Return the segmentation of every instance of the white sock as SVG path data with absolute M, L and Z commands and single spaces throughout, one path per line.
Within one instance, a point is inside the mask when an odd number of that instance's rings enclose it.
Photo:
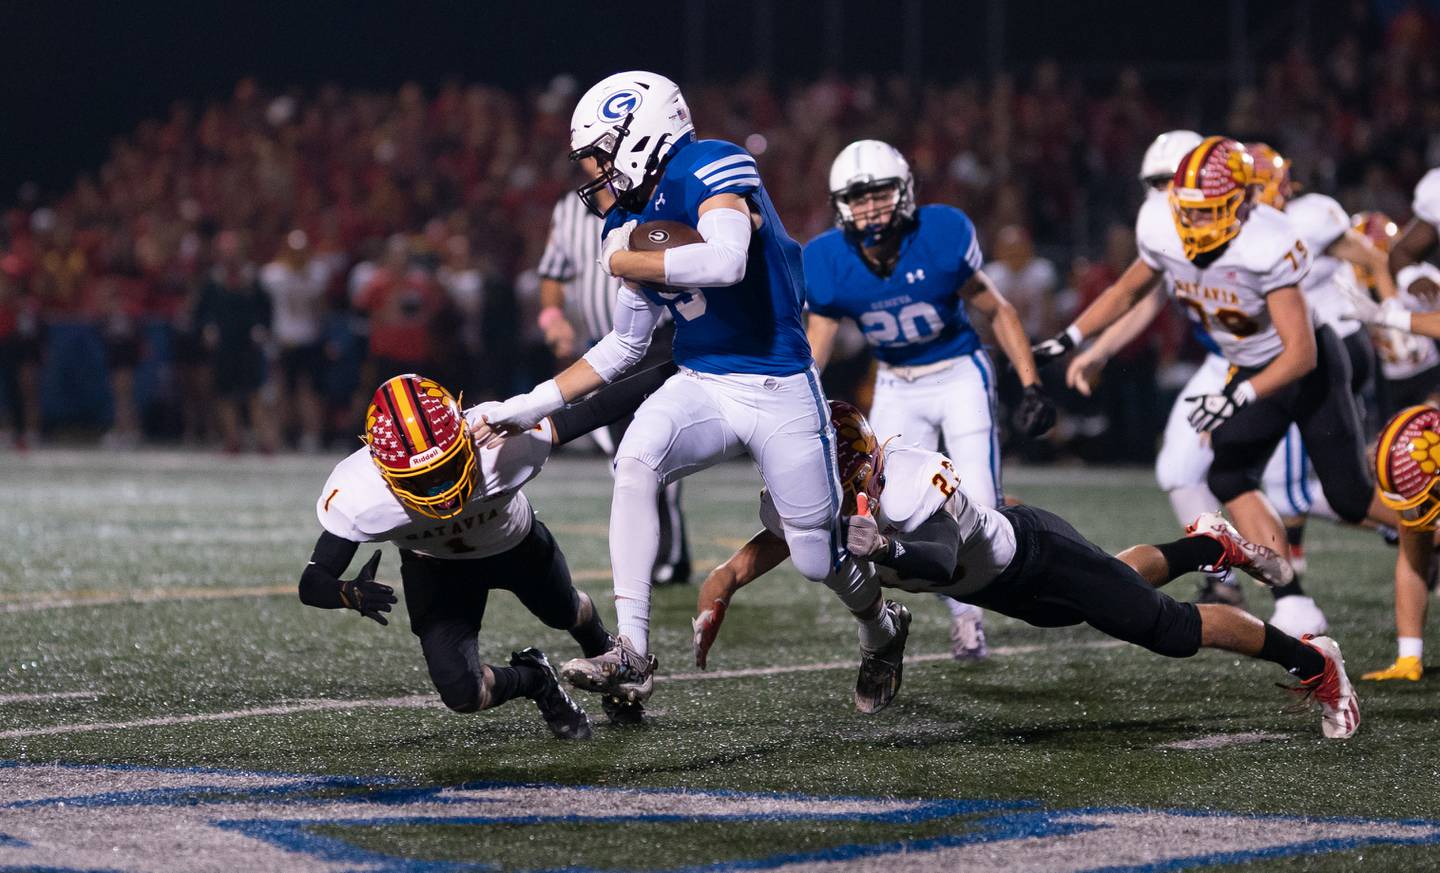
M 1221 505 L 1205 484 L 1178 487 L 1169 491 L 1168 495 L 1177 518 L 1182 526 L 1190 525 L 1201 513 L 1220 511 Z
M 658 474 L 642 462 L 632 458 L 620 458 L 615 465 L 615 482 L 609 532 L 609 543 L 615 592 L 618 633 L 626 637 L 641 655 L 648 654 L 648 636 L 652 571 L 658 551 L 659 521 L 656 499 L 660 486 Z
M 883 608 L 883 603 L 879 616 L 869 620 L 857 618 L 859 626 L 859 636 L 862 649 L 869 651 L 877 651 L 890 642 L 895 636 L 896 628 L 889 610 Z
M 977 615 L 981 613 L 981 609 L 974 605 L 962 602 L 946 596 L 937 594 L 936 597 L 946 604 L 951 614 L 952 618 L 967 618 L 973 615 Z
M 1399 657 L 1404 658 L 1408 657 L 1423 658 L 1423 638 L 1399 637 L 1398 642 Z

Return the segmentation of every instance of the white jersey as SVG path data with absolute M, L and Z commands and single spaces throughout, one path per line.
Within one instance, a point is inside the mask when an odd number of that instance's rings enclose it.
M 1311 269 L 1299 286 L 1305 294 L 1317 324 L 1328 324 L 1342 338 L 1358 331 L 1362 323 L 1340 317 L 1351 310 L 1348 295 L 1360 292 L 1354 270 L 1348 262 L 1324 252 L 1350 229 L 1349 217 L 1339 203 L 1329 196 L 1313 192 L 1290 201 L 1285 210 L 1312 255 Z
M 1213 337 L 1228 362 L 1243 367 L 1261 367 L 1283 351 L 1283 343 L 1271 320 L 1265 298 L 1270 293 L 1283 287 L 1298 286 L 1310 268 L 1310 253 L 1293 224 L 1284 214 L 1260 203 L 1255 206 L 1239 235 L 1233 239 L 1220 257 L 1202 269 L 1186 258 L 1167 202 L 1157 197 L 1147 197 L 1137 220 L 1137 240 L 1140 258 L 1150 267 L 1166 275 L 1170 289 L 1190 317 Z
M 1412 211 L 1416 217 L 1440 229 L 1440 166 L 1428 171 L 1417 184 L 1412 205 Z
M 938 512 L 947 512 L 959 522 L 961 540 L 956 569 L 950 580 L 939 581 L 900 577 L 894 569 L 876 566 L 882 585 L 914 592 L 935 593 L 958 597 L 983 589 L 1010 565 L 1016 550 L 1015 531 L 1009 520 L 995 510 L 972 501 L 965 492 L 952 462 L 940 453 L 919 448 L 893 445 L 885 451 L 883 468 L 885 483 L 875 517 L 882 533 L 891 537 L 912 532 Z M 784 536 L 768 492 L 762 492 L 760 513 L 762 522 L 771 533 Z
M 389 542 L 424 555 L 445 559 L 477 559 L 499 554 L 519 544 L 532 530 L 533 510 L 521 487 L 539 473 L 553 446 L 550 422 L 546 418 L 539 427 L 505 440 L 498 448 L 477 450 L 479 474 L 476 490 L 460 514 L 444 520 L 428 518 L 405 507 L 386 485 L 366 448 L 361 448 L 337 464 L 326 482 L 316 507 L 321 524 L 332 534 L 354 542 Z
M 1435 366 L 1440 363 L 1440 353 L 1434 339 L 1391 328 L 1371 326 L 1370 333 L 1380 363 L 1383 377 L 1388 381 L 1397 381 L 1413 377 Z M 1404 290 L 1400 290 L 1396 298 L 1411 312 L 1434 312 L 1434 305 Z

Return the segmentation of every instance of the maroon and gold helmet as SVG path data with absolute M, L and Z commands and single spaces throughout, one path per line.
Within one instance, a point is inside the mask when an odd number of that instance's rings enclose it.
M 829 404 L 832 424 L 836 437 L 836 451 L 839 476 L 843 492 L 842 514 L 851 515 L 855 513 L 858 493 L 864 492 L 872 503 L 878 499 L 881 484 L 882 450 L 870 425 L 858 408 L 848 402 L 831 400 Z
M 1282 211 L 1295 190 L 1290 174 L 1291 162 L 1265 142 L 1246 143 L 1245 148 L 1251 154 L 1254 164 L 1254 182 L 1261 186 L 1256 196 L 1259 201 Z
M 1403 525 L 1408 528 L 1431 529 L 1440 513 L 1440 439 L 1440 408 L 1422 405 L 1404 409 L 1391 418 L 1382 431 L 1376 449 L 1377 483 L 1382 503 L 1397 512 Z
M 390 378 L 377 389 L 367 412 L 364 440 L 381 475 L 396 497 L 406 506 L 427 517 L 441 519 L 459 514 L 473 493 L 479 477 L 473 442 L 456 399 L 437 382 L 411 373 Z
M 1364 235 L 1380 250 L 1388 253 L 1393 242 L 1399 233 L 1398 225 L 1383 212 L 1376 211 L 1360 212 L 1352 217 L 1352 227 Z M 1374 278 L 1369 269 L 1357 263 L 1353 265 L 1356 276 L 1363 288 L 1374 288 Z
M 1237 236 L 1251 209 L 1251 193 L 1256 184 L 1254 159 L 1240 142 L 1225 137 L 1210 136 L 1183 157 L 1173 179 L 1168 195 L 1173 217 L 1185 257 L 1191 259 L 1219 248 Z

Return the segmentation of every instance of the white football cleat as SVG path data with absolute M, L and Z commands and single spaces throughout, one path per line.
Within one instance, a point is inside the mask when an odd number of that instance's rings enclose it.
M 623 635 L 616 638 L 611 648 L 597 657 L 574 659 L 563 664 L 559 673 L 576 688 L 617 697 L 626 702 L 639 703 L 649 698 L 653 690 L 653 675 L 658 663 L 654 655 L 641 655 L 631 642 Z
M 1295 572 L 1289 561 L 1272 549 L 1248 541 L 1219 512 L 1209 512 L 1201 515 L 1187 527 L 1187 534 L 1207 536 L 1218 542 L 1224 550 L 1221 560 L 1212 566 L 1200 569 L 1206 572 L 1220 572 L 1230 567 L 1241 569 L 1261 583 L 1269 587 L 1282 587 L 1294 581 Z
M 1351 737 L 1356 731 L 1360 722 L 1358 699 L 1346 673 L 1342 655 L 1337 643 L 1329 637 L 1305 635 L 1300 641 L 1324 655 L 1326 664 L 1322 673 L 1302 683 L 1296 690 L 1307 698 L 1319 703 L 1322 713 L 1322 733 L 1326 738 L 1343 739 Z
M 1288 635 L 1299 638 L 1309 635 L 1318 636 L 1328 631 L 1328 623 L 1323 613 L 1311 597 L 1302 595 L 1293 595 L 1276 599 L 1274 612 L 1269 620 L 1270 624 Z
M 983 611 L 976 609 L 961 615 L 952 616 L 950 632 L 950 651 L 952 659 L 959 661 L 978 661 L 989 657 L 983 622 Z

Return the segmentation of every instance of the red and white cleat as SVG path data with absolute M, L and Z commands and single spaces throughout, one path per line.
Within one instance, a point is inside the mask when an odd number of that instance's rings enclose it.
M 1295 690 L 1307 698 L 1319 703 L 1322 713 L 1322 731 L 1325 738 L 1344 739 L 1351 737 L 1356 731 L 1360 722 L 1358 698 L 1348 677 L 1338 644 L 1330 637 L 1305 635 L 1301 641 L 1323 654 L 1326 664 L 1322 673 L 1302 683 Z
M 1261 583 L 1269 587 L 1282 587 L 1294 581 L 1295 573 L 1290 563 L 1282 556 L 1270 548 L 1247 541 L 1219 512 L 1209 512 L 1201 515 L 1187 527 L 1187 534 L 1206 536 L 1216 540 L 1225 549 L 1221 561 L 1210 567 L 1200 568 L 1205 572 L 1219 572 L 1230 567 L 1241 569 Z

